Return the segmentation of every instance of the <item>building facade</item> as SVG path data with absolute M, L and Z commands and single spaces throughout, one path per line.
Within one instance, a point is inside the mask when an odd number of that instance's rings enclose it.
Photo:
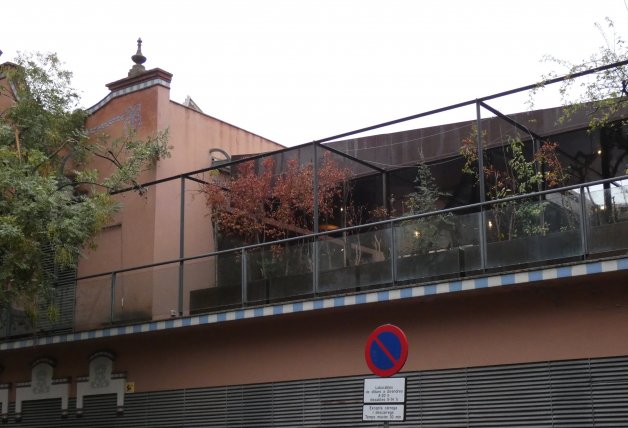
M 146 193 L 122 192 L 116 196 L 124 208 L 80 264 L 66 301 L 67 324 L 8 330 L 0 346 L 2 415 L 7 424 L 28 427 L 216 427 L 379 426 L 362 421 L 363 379 L 373 377 L 365 362 L 366 337 L 378 326 L 392 323 L 405 331 L 410 353 L 400 376 L 407 378 L 406 420 L 390 425 L 421 427 L 583 427 L 628 426 L 628 296 L 625 286 L 628 275 L 628 201 L 624 170 L 604 173 L 602 164 L 622 160 L 625 126 L 615 141 L 602 134 L 587 133 L 585 118 L 574 118 L 569 126 L 556 127 L 557 108 L 521 115 L 499 116 L 327 144 L 317 142 L 289 149 L 202 113 L 194 103 L 179 104 L 168 99 L 172 75 L 159 69 L 140 69 L 109 85 L 110 94 L 90 110 L 87 127 L 94 136 L 103 131 L 114 136 L 132 129 L 142 138 L 168 128 L 173 154 L 141 177 Z M 530 197 L 516 196 L 504 202 L 484 201 L 474 181 L 462 173 L 461 140 L 485 134 L 487 158 L 494 165 L 509 165 L 506 142 L 520 139 L 529 157 L 541 141 L 560 141 L 561 160 L 574 166 L 571 181 L 556 189 L 537 187 Z M 262 229 L 284 232 L 263 242 L 229 237 L 226 226 L 212 222 L 207 192 L 231 191 L 233 208 L 239 177 L 261 181 L 267 172 L 272 187 L 286 177 L 310 177 L 304 193 L 319 203 L 311 213 L 303 207 L 301 222 L 281 223 L 273 215 L 261 220 Z M 416 188 L 417 165 L 427 164 L 442 191 L 433 202 L 435 212 L 414 212 L 405 201 Z M 343 183 L 324 208 L 320 191 L 332 166 L 342 172 Z M 539 228 L 496 233 L 498 218 L 523 223 L 517 214 L 526 212 Z

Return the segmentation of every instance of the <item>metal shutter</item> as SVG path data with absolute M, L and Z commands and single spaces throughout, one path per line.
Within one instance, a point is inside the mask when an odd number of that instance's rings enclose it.
M 521 428 L 526 427 L 628 427 L 628 357 L 567 361 L 407 373 L 407 400 L 406 422 L 391 424 L 397 426 L 430 428 L 477 427 Z M 70 400 L 70 416 L 65 420 L 60 418 L 60 400 L 47 400 L 23 403 L 23 421 L 18 426 L 25 428 L 78 427 L 100 428 L 173 427 L 334 427 L 381 426 L 381 424 L 364 424 L 361 420 L 363 376 L 287 382 L 129 394 L 125 398 L 125 413 L 116 417 L 115 395 L 85 397 L 83 418 L 76 418 L 74 400 Z M 10 424 L 14 423 L 12 403 L 10 407 Z

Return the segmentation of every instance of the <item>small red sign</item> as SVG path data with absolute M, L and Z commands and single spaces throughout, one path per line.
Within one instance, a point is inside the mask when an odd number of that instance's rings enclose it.
M 391 324 L 386 324 L 375 329 L 368 337 L 365 348 L 365 356 L 366 362 L 370 370 L 376 375 L 382 377 L 388 377 L 394 375 L 402 369 L 407 359 L 408 353 L 408 344 L 406 335 L 401 329 Z

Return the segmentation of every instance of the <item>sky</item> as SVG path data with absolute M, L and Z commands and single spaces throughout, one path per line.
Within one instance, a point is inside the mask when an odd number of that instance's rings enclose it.
M 173 73 L 170 98 L 181 103 L 188 96 L 207 114 L 287 146 L 292 146 L 532 83 L 550 71 L 565 72 L 556 65 L 540 61 L 545 54 L 571 61 L 581 61 L 605 43 L 595 24 L 610 16 L 625 39 L 628 22 L 627 0 L 534 0 L 516 1 L 494 0 L 319 0 L 315 1 L 281 0 L 230 0 L 124 1 L 24 0 L 3 3 L 0 27 L 0 62 L 13 60 L 18 51 L 56 52 L 74 74 L 73 84 L 82 94 L 82 107 L 90 107 L 108 94 L 105 84 L 127 76 L 138 37 L 143 38 L 142 52 L 147 58 L 146 69 L 160 68 Z M 527 109 L 519 102 L 498 107 L 515 112 Z

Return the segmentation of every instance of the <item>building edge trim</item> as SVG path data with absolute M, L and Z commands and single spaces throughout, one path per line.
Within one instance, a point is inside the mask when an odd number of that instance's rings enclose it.
M 23 349 L 38 346 L 58 344 L 147 332 L 168 330 L 175 328 L 213 324 L 224 322 L 325 309 L 345 307 L 371 303 L 394 301 L 412 298 L 488 288 L 510 286 L 549 280 L 576 277 L 600 273 L 605 273 L 628 270 L 628 257 L 611 260 L 605 260 L 522 272 L 510 273 L 437 283 L 420 285 L 394 289 L 373 291 L 350 295 L 338 296 L 252 308 L 245 308 L 216 313 L 190 316 L 123 326 L 116 326 L 93 330 L 5 342 L 0 344 L 0 351 Z
M 114 91 L 110 93 L 100 101 L 93 106 L 86 109 L 87 113 L 91 115 L 101 108 L 113 99 L 130 93 L 149 88 L 150 87 L 159 85 L 170 89 L 170 82 L 159 78 L 149 80 L 130 86 Z

